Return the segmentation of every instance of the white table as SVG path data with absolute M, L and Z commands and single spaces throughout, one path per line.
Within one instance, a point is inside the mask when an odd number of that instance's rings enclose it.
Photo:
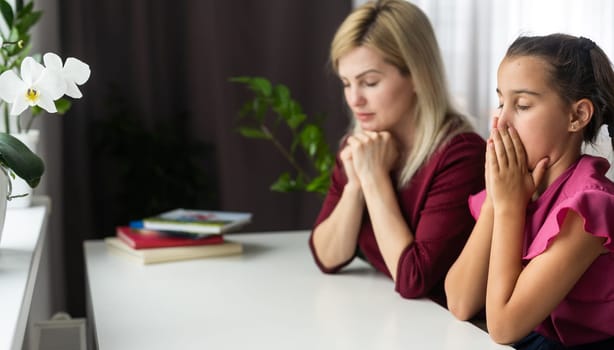
M 41 197 L 36 200 L 32 207 L 21 209 L 8 209 L 3 232 L 0 238 L 0 350 L 9 349 L 13 350 L 22 349 L 29 313 L 45 235 L 46 222 L 48 216 L 49 200 Z
M 401 298 L 394 290 L 393 282 L 357 258 L 343 274 L 325 275 L 318 270 L 309 252 L 307 231 L 226 235 L 228 239 L 244 242 L 243 255 L 150 265 L 142 265 L 109 251 L 102 241 L 89 241 L 84 244 L 85 250 L 91 321 L 94 321 L 98 347 L 102 350 L 165 349 L 410 349 L 472 349 L 500 349 L 509 348 L 495 344 L 485 332 L 468 322 L 458 321 L 446 310 L 430 300 L 409 300 Z

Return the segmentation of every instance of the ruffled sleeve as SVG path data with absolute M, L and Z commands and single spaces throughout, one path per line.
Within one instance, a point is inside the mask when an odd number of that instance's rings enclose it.
M 471 195 L 468 200 L 468 203 L 471 214 L 476 221 L 480 215 L 481 209 L 486 197 L 486 191 L 485 189 L 480 192 L 474 195 Z
M 611 214 L 614 213 L 614 195 L 600 189 L 589 189 L 581 191 L 559 203 L 550 213 L 527 250 L 524 259 L 531 259 L 545 251 L 552 240 L 557 236 L 560 231 L 568 211 L 572 210 L 582 217 L 584 221 L 584 230 L 594 236 L 606 238 L 604 246 L 611 251 L 614 251 L 614 245 L 613 241 L 614 233 L 614 219 Z

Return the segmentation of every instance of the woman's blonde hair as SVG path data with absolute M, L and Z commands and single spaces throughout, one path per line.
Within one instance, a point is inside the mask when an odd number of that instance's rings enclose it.
M 401 188 L 408 184 L 414 174 L 437 149 L 441 144 L 457 134 L 474 130 L 469 120 L 453 107 L 448 90 L 441 55 L 433 29 L 426 15 L 416 6 L 404 0 L 380 0 L 368 2 L 354 10 L 339 27 L 331 44 L 330 59 L 334 70 L 338 73 L 338 62 L 340 58 L 356 47 L 365 46 L 379 51 L 384 57 L 386 61 L 397 67 L 402 74 L 410 74 L 415 87 L 416 103 L 414 114 L 415 125 L 412 146 L 403 165 L 398 181 L 398 187 Z M 360 125 L 352 118 L 351 131 L 360 131 Z

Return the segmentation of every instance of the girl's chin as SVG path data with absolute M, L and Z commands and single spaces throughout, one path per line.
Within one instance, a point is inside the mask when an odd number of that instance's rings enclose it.
M 530 161 L 528 165 L 528 169 L 531 173 L 532 172 L 534 171 L 536 167 L 539 162 L 540 161 Z M 548 163 L 546 165 L 546 170 L 548 170 L 552 164 Z

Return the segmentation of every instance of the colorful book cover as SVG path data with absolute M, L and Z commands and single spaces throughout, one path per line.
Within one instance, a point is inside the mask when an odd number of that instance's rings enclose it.
M 118 226 L 116 229 L 116 236 L 131 247 L 135 249 L 141 249 L 167 247 L 186 246 L 195 246 L 202 245 L 219 244 L 224 242 L 222 235 L 194 235 L 190 237 L 185 235 L 179 236 L 171 232 L 143 229 L 134 229 L 128 226 Z
M 134 249 L 129 246 L 117 237 L 106 237 L 104 240 L 108 248 L 112 251 L 137 261 L 143 264 L 150 264 L 204 258 L 217 257 L 241 254 L 243 249 L 241 242 L 228 241 L 226 240 L 222 243 L 218 244 L 195 246 L 167 247 L 160 248 Z
M 238 212 L 217 211 L 182 209 L 176 209 L 158 215 L 141 220 L 140 225 L 145 229 L 178 231 L 181 232 L 189 232 L 199 234 L 219 234 L 240 228 L 251 221 L 252 213 Z

